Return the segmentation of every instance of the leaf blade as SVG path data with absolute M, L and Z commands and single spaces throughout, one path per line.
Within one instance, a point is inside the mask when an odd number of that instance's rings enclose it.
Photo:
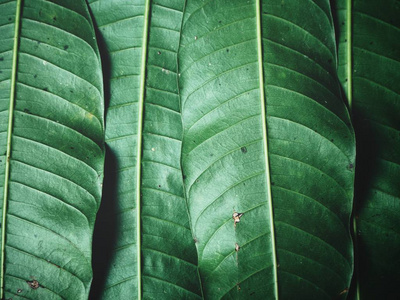
M 395 298 L 399 295 L 396 287 L 391 283 L 398 281 L 399 275 L 396 266 L 398 262 L 397 255 L 392 249 L 398 248 L 398 233 L 395 229 L 399 219 L 394 208 L 398 202 L 398 191 L 397 184 L 391 179 L 399 176 L 399 156 L 391 150 L 398 147 L 399 140 L 395 133 L 399 130 L 396 120 L 399 109 L 398 102 L 400 92 L 395 83 L 398 79 L 399 61 L 399 53 L 396 48 L 399 43 L 399 24 L 394 16 L 398 13 L 399 6 L 390 0 L 382 4 L 383 9 L 378 10 L 376 4 L 371 1 L 355 1 L 351 10 L 346 13 L 351 14 L 352 26 L 351 34 L 353 37 L 351 47 L 353 61 L 351 65 L 351 75 L 353 82 L 353 120 L 357 136 L 358 156 L 357 160 L 358 172 L 356 176 L 355 217 L 354 221 L 357 246 L 358 267 L 359 271 L 356 280 L 360 290 L 355 291 L 357 297 L 365 299 L 380 297 L 389 298 Z M 343 41 L 339 46 L 339 51 L 346 45 Z M 345 78 L 341 78 L 342 86 L 346 84 Z M 337 6 L 342 4 L 338 1 Z M 339 30 L 340 35 L 344 34 Z
M 128 1 L 121 1 L 117 7 L 104 1 L 96 1 L 90 4 L 106 45 L 105 54 L 110 55 L 110 87 L 111 95 L 107 118 L 106 141 L 117 159 L 117 173 L 107 178 L 108 183 L 115 175 L 116 185 L 112 187 L 117 193 L 104 201 L 116 200 L 117 204 L 116 213 L 126 214 L 118 220 L 120 228 L 116 246 L 112 253 L 112 266 L 106 275 L 107 279 L 105 288 L 97 290 L 102 298 L 126 298 L 138 293 L 136 268 L 141 268 L 142 291 L 138 297 L 153 299 L 167 297 L 196 299 L 201 297 L 201 291 L 198 283 L 196 254 L 194 250 L 194 243 L 190 233 L 184 195 L 180 163 L 181 129 L 179 93 L 177 86 L 177 54 L 184 1 L 162 1 L 152 2 L 150 8 L 151 17 L 144 17 L 144 0 L 133 4 Z M 138 130 L 138 119 L 132 120 L 132 115 L 139 115 L 135 103 L 140 97 L 140 80 L 143 84 L 143 128 Z M 130 226 L 138 220 L 132 200 L 139 198 L 134 195 L 140 195 L 141 211 L 139 215 L 141 226 Z M 141 240 L 140 254 L 142 258 L 142 264 L 136 262 L 137 252 L 128 249 L 137 246 L 137 239 Z M 133 178 L 137 179 L 138 169 L 140 169 L 140 185 L 133 188 L 129 181 Z M 138 52 L 147 54 L 147 61 L 144 65 L 140 59 Z M 111 17 L 108 13 L 109 5 L 119 11 Z M 142 159 L 138 165 L 131 161 L 140 154 Z M 136 144 L 138 134 L 142 135 L 142 146 Z M 144 22 L 149 22 L 149 31 L 143 30 Z M 138 32 L 147 32 L 145 38 L 139 37 Z M 139 77 L 140 70 L 147 76 Z M 131 148 L 138 150 L 137 154 L 132 153 Z
M 280 297 L 291 299 L 295 290 L 296 297 L 328 299 L 339 295 L 348 286 L 352 271 L 351 239 L 348 225 L 351 208 L 354 157 L 353 134 L 346 109 L 341 102 L 334 61 L 335 57 L 332 22 L 328 1 L 320 1 L 302 6 L 290 3 L 262 2 L 263 66 L 266 100 L 266 120 L 261 116 L 263 111 L 260 105 L 257 33 L 256 3 L 211 2 L 199 3 L 188 1 L 188 11 L 185 16 L 180 57 L 182 68 L 180 83 L 182 92 L 184 135 L 183 148 L 183 166 L 186 177 L 185 181 L 193 232 L 198 240 L 199 268 L 206 297 L 230 298 L 266 296 L 274 298 L 273 262 L 271 250 L 271 234 L 275 229 L 278 258 L 278 284 Z M 267 122 L 272 195 L 274 207 L 274 228 L 269 228 L 268 203 L 265 168 L 263 124 Z M 320 224 L 312 215 L 324 215 L 326 224 Z M 235 213 L 244 213 L 237 225 L 231 214 Z M 329 270 L 329 279 L 317 276 Z M 341 262 L 332 267 L 333 260 L 334 256 Z M 303 224 L 306 219 L 315 226 Z M 301 240 L 309 242 L 312 251 Z M 311 273 L 312 267 L 318 267 L 317 272 Z M 310 10 L 314 18 L 306 18 Z M 312 183 L 321 181 L 320 186 Z
M 11 140 L 9 161 L 10 171 L 5 182 L 10 194 L 2 200 L 8 204 L 2 207 L 2 215 L 6 217 L 6 223 L 2 223 L 2 235 L 6 237 L 2 248 L 6 259 L 1 263 L 5 273 L 4 294 L 6 298 L 14 295 L 25 297 L 55 299 L 82 299 L 87 298 L 92 277 L 91 262 L 91 240 L 95 217 L 100 199 L 104 153 L 103 146 L 103 127 L 102 80 L 98 53 L 90 17 L 84 2 L 64 3 L 36 1 L 25 3 L 10 1 L 7 9 L 2 10 L 2 20 L 18 20 L 7 15 L 21 4 L 20 27 L 14 41 L 19 43 L 10 47 L 19 56 L 15 66 L 15 97 L 8 101 L 15 105 L 13 110 L 8 110 L 13 119 L 7 118 L 9 125 L 6 129 Z M 12 91 L 9 86 L 1 86 L 1 94 Z M 7 70 L 7 65 L 1 64 L 1 70 Z M 1 97 L 2 105 L 5 98 Z

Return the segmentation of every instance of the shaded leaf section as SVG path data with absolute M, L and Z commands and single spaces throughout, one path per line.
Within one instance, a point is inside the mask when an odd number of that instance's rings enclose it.
M 352 22 L 352 42 L 351 49 L 353 58 L 351 67 L 353 99 L 352 115 L 357 137 L 357 146 L 358 152 L 356 182 L 355 213 L 358 247 L 358 279 L 361 299 L 396 299 L 400 297 L 397 284 L 400 280 L 400 222 L 399 207 L 400 203 L 398 179 L 400 175 L 400 125 L 399 121 L 400 103 L 400 91 L 398 83 L 400 79 L 400 21 L 398 17 L 400 10 L 399 1 L 354 1 L 351 12 Z M 343 41 L 339 46 L 339 54 L 344 45 Z M 338 1 L 337 7 L 343 7 L 342 3 Z
M 106 272 L 104 286 L 96 285 L 96 290 L 92 292 L 103 299 L 128 299 L 136 296 L 139 282 L 142 288 L 142 297 L 146 299 L 176 298 L 183 299 L 198 299 L 201 294 L 197 272 L 197 258 L 193 239 L 191 235 L 184 195 L 180 159 L 182 129 L 177 81 L 177 55 L 184 1 L 155 1 L 151 3 L 150 20 L 144 20 L 144 9 L 145 1 L 100 1 L 91 1 L 90 5 L 100 34 L 104 42 L 102 53 L 109 66 L 109 73 L 106 81 L 109 86 L 109 104 L 106 111 L 106 141 L 109 148 L 109 159 L 113 158 L 114 170 L 106 175 L 105 182 L 114 191 L 102 201 L 112 203 L 115 216 L 115 232 L 116 238 Z M 140 102 L 140 86 L 142 57 L 141 56 L 143 39 L 147 39 L 147 55 L 143 132 L 138 132 L 138 122 Z M 135 186 L 137 177 L 136 169 L 138 163 L 141 169 L 141 186 Z M 136 207 L 136 190 L 140 188 L 141 200 L 141 208 Z M 142 141 L 142 156 L 137 158 L 136 151 L 140 137 Z M 137 256 L 142 256 L 141 274 L 137 274 Z M 141 223 L 140 236 L 136 235 L 136 221 L 139 217 Z M 149 32 L 143 35 L 144 22 L 150 22 Z M 138 254 L 138 242 L 140 250 Z

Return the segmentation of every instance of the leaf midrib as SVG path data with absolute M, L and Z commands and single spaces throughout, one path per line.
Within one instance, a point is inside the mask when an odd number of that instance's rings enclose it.
M 258 63 L 259 79 L 260 91 L 261 113 L 262 122 L 263 128 L 263 141 L 265 161 L 265 169 L 267 196 L 267 201 L 269 208 L 269 213 L 271 240 L 272 251 L 271 251 L 273 258 L 274 293 L 275 299 L 278 299 L 277 262 L 275 241 L 274 222 L 271 189 L 270 166 L 269 162 L 268 149 L 267 131 L 266 116 L 266 96 L 264 92 L 264 83 L 263 60 L 262 37 L 262 32 L 261 27 L 262 25 L 261 4 L 260 0 L 256 0 L 256 8 L 257 30 L 257 43 Z
M 347 52 L 347 58 L 346 56 L 347 62 L 346 74 L 347 80 L 347 95 L 350 113 L 351 115 L 352 107 L 352 7 L 351 0 L 347 0 L 346 2 L 347 16 L 346 29 L 347 49 L 346 54 Z
M 353 82 L 352 78 L 353 74 L 352 55 L 352 0 L 346 0 L 346 32 L 345 36 L 346 48 L 346 74 L 347 80 L 346 93 L 349 109 L 349 114 L 352 119 L 352 109 L 353 103 L 352 96 L 353 86 Z M 354 244 L 354 255 L 357 255 L 358 251 L 358 245 L 357 234 L 355 234 L 357 231 L 357 222 L 354 216 L 353 217 L 352 224 L 353 228 Z M 361 299 L 360 298 L 360 291 L 359 276 L 358 267 L 356 264 L 354 267 L 354 274 L 356 282 L 356 287 L 355 296 L 357 300 Z M 353 211 L 355 211 L 355 204 L 353 204 Z
M 136 221 L 137 255 L 137 298 L 138 300 L 142 299 L 141 278 L 142 277 L 141 270 L 141 215 L 140 217 L 141 209 L 141 170 L 143 127 L 144 100 L 145 98 L 145 85 L 146 71 L 147 55 L 149 18 L 150 0 L 146 0 L 145 5 L 144 19 L 141 60 L 140 81 L 140 92 L 138 110 L 138 120 L 137 143 L 136 170 Z
M 6 223 L 6 219 L 8 196 L 8 192 L 10 172 L 11 143 L 12 134 L 13 116 L 15 97 L 16 78 L 17 70 L 17 52 L 18 48 L 20 27 L 21 5 L 22 0 L 17 0 L 16 6 L 16 12 L 14 26 L 14 36 L 13 51 L 12 66 L 11 81 L 10 94 L 9 113 L 8 118 L 7 141 L 6 157 L 5 168 L 5 176 L 3 190 L 4 188 L 3 199 L 2 213 L 1 230 L 2 230 L 1 237 L 1 248 L 0 269 L 1 267 L 0 276 L 0 299 L 3 299 L 4 289 L 5 258 L 5 255 Z

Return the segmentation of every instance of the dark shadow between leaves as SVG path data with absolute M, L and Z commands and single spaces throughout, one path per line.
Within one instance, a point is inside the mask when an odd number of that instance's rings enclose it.
M 104 180 L 102 198 L 101 204 L 96 219 L 93 240 L 93 244 L 92 248 L 93 252 L 92 260 L 93 272 L 93 279 L 89 299 L 100 299 L 102 293 L 104 289 L 106 279 L 110 269 L 113 256 L 113 250 L 117 240 L 118 226 L 117 206 L 115 194 L 117 182 L 116 177 L 118 167 L 116 157 L 109 147 L 106 144 L 106 154 L 104 172 L 105 175 Z M 109 105 L 111 95 L 110 90 L 110 59 L 106 50 L 106 45 L 104 40 L 93 17 L 91 10 L 90 13 L 93 21 L 100 53 L 102 63 L 103 77 L 103 87 L 105 103 L 104 104 L 106 113 Z
M 379 150 L 378 146 L 379 144 L 375 137 L 374 130 L 365 116 L 359 112 L 355 111 L 353 117 L 354 128 L 356 135 L 356 144 L 357 154 L 356 159 L 354 201 L 354 208 L 352 216 L 352 221 L 355 217 L 356 222 L 360 212 L 366 204 L 365 202 L 368 198 L 368 194 L 371 186 L 372 186 L 374 177 L 377 171 L 378 156 Z M 355 243 L 354 263 L 355 268 L 348 299 L 355 299 L 357 288 L 357 281 L 362 280 L 362 276 L 358 275 L 370 271 L 366 270 L 367 264 L 364 262 L 369 260 L 364 257 L 364 247 L 362 239 L 358 232 L 352 232 Z
M 117 208 L 117 203 L 115 203 L 116 196 L 115 195 L 117 181 L 116 180 L 116 172 L 117 168 L 116 159 L 114 155 L 110 149 L 106 146 L 105 176 L 104 180 L 102 201 L 97 216 L 93 239 L 93 255 L 92 259 L 93 271 L 93 280 L 89 299 L 100 299 L 101 294 L 104 289 L 105 284 L 105 280 L 110 269 L 113 256 L 113 251 L 118 234 Z

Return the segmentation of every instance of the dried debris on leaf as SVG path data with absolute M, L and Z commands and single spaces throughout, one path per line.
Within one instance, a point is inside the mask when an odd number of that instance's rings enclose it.
M 234 225 L 236 228 L 236 224 L 240 222 L 240 219 L 243 215 L 243 213 L 240 213 L 234 212 L 232 216 L 232 217 L 234 220 Z

